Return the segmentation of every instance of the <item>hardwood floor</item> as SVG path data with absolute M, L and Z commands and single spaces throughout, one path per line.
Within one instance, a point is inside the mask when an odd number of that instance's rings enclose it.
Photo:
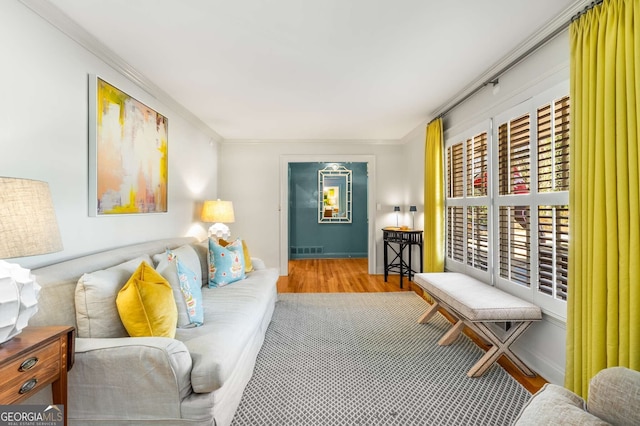
M 351 258 L 349 259 L 309 259 L 289 261 L 289 276 L 280 277 L 278 283 L 278 292 L 375 292 L 410 291 L 406 277 L 404 281 L 403 289 L 399 288 L 399 275 L 390 276 L 385 284 L 383 275 L 368 275 L 367 270 L 367 259 Z
M 399 289 L 399 275 L 392 275 L 388 276 L 388 282 L 384 282 L 384 275 L 368 275 L 367 270 L 367 259 L 305 259 L 289 261 L 289 275 L 280 277 L 278 281 L 278 292 L 310 293 L 327 292 L 381 292 L 412 291 L 429 301 L 422 292 L 421 288 L 406 279 L 403 280 L 403 289 Z M 498 361 L 501 366 L 530 392 L 534 393 L 542 387 L 546 382 L 541 376 L 531 378 L 524 375 L 504 356 Z M 487 347 L 471 330 L 465 329 L 465 333 L 477 344 L 486 351 Z M 444 310 L 439 311 L 451 321 L 452 319 Z

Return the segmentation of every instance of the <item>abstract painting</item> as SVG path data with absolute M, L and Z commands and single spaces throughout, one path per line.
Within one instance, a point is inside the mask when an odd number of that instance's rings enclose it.
M 168 160 L 168 118 L 119 89 L 96 76 L 92 76 L 92 88 L 90 88 L 90 133 L 90 212 L 92 216 L 167 212 Z

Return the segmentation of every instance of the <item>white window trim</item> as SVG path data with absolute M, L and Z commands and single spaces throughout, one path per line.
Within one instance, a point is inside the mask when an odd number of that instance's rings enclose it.
M 480 197 L 467 197 L 466 193 L 467 171 L 466 141 L 484 132 L 487 132 L 488 167 L 491 167 L 491 152 L 492 148 L 491 139 L 492 132 L 491 125 L 491 120 L 484 120 L 484 121 L 470 128 L 466 131 L 448 139 L 445 144 L 445 157 L 448 148 L 458 143 L 462 142 L 463 146 L 463 172 L 464 196 L 460 198 L 446 198 L 445 203 L 445 208 L 451 206 L 459 206 L 463 207 L 463 221 L 466 225 L 467 217 L 467 207 L 472 206 L 487 206 L 488 210 L 488 217 L 492 218 L 492 209 L 489 195 Z M 487 259 L 488 265 L 487 272 L 472 267 L 467 264 L 467 250 L 465 250 L 462 263 L 446 257 L 446 269 L 450 271 L 464 273 L 484 282 L 492 283 L 491 275 L 493 258 L 490 251 Z M 493 225 L 491 220 L 488 223 L 488 231 L 489 247 L 492 247 L 492 242 L 493 234 L 491 229 Z M 467 238 L 467 229 L 465 225 L 463 232 L 465 242 Z M 487 194 L 491 194 L 491 188 L 489 188 Z M 447 222 L 444 226 L 448 226 Z

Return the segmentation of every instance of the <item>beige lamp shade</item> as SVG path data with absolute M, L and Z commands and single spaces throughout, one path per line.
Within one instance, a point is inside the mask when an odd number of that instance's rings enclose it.
M 200 219 L 205 222 L 216 222 L 208 229 L 209 237 L 228 239 L 230 236 L 230 228 L 223 223 L 233 223 L 235 220 L 233 206 L 231 201 L 223 201 L 219 200 L 213 200 L 205 201 Z
M 222 201 L 218 199 L 218 200 L 205 201 L 200 219 L 204 222 L 232 223 L 235 221 L 234 214 L 233 205 L 231 201 Z
M 49 189 L 49 185 L 45 182 L 27 179 L 0 177 L 0 259 L 29 256 L 49 253 L 62 250 L 62 242 Z
M 37 299 L 41 288 L 29 270 L 7 262 L 2 259 L 43 254 L 62 250 L 62 243 L 48 184 L 40 181 L 24 179 L 0 177 L 0 344 L 19 334 L 28 325 L 28 321 L 38 310 Z

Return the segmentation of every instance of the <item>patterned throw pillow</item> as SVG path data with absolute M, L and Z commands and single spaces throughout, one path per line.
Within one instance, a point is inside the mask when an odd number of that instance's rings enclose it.
M 195 326 L 201 326 L 204 320 L 203 301 L 201 287 L 197 275 L 181 262 L 179 258 L 177 260 L 177 270 L 180 287 L 181 292 L 183 296 L 183 301 L 186 306 L 186 310 L 191 324 Z
M 245 278 L 245 265 L 242 240 L 238 239 L 230 243 L 226 247 L 222 247 L 215 238 L 209 238 L 209 288 L 221 287 L 234 282 Z
M 248 273 L 253 271 L 253 267 L 251 258 L 246 241 L 243 238 L 242 243 L 244 256 L 245 266 L 245 273 Z M 221 238 L 217 241 L 221 246 L 225 247 L 230 243 L 225 240 Z
M 158 263 L 156 269 L 171 285 L 178 310 L 178 328 L 188 328 L 203 325 L 203 311 L 201 285 L 195 284 L 202 281 L 200 269 L 200 262 L 197 254 L 191 246 L 186 245 L 179 248 L 167 251 L 153 256 L 153 260 Z M 195 277 L 195 283 L 191 283 L 193 277 Z

